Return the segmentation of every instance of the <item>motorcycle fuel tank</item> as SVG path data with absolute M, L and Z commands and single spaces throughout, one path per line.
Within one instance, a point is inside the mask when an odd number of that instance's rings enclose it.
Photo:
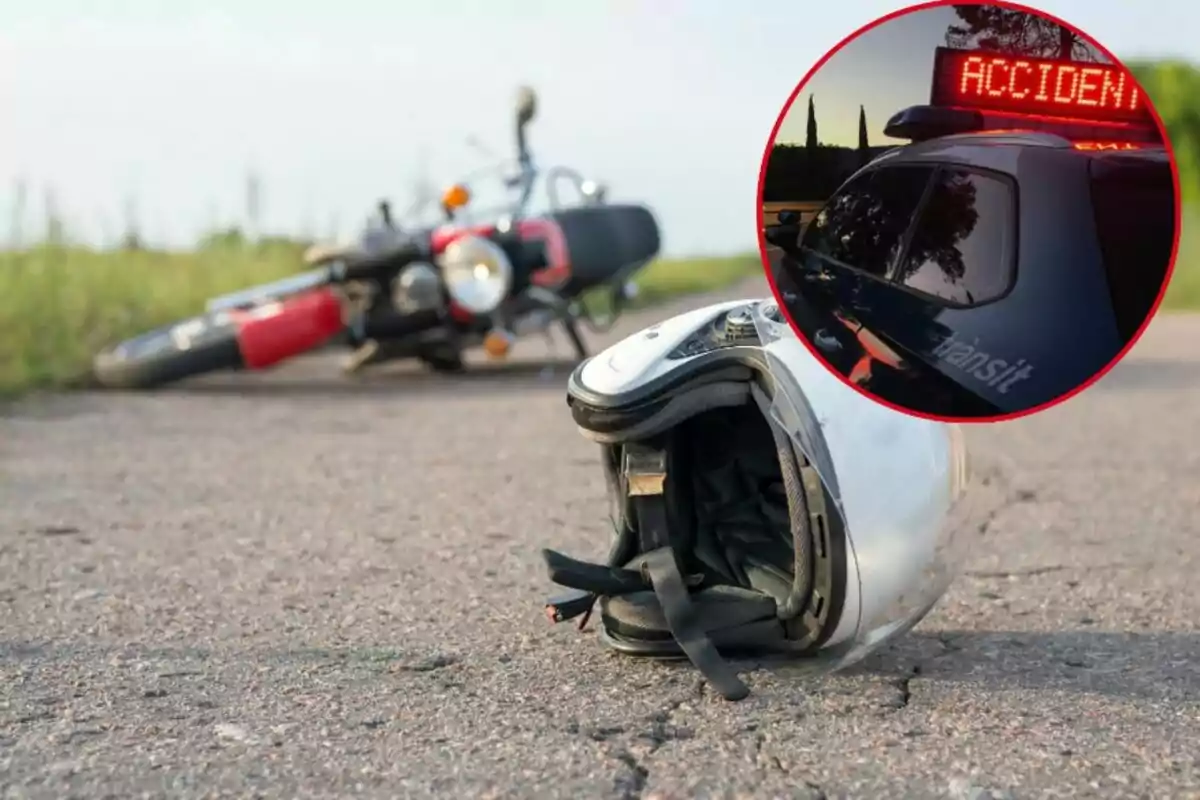
M 342 307 L 339 299 L 333 290 L 325 288 L 247 310 L 230 312 L 236 323 L 238 345 L 246 369 L 262 369 L 318 347 L 343 329 Z

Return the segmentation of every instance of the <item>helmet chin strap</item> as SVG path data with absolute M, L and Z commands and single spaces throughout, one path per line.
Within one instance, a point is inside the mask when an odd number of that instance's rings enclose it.
M 673 548 L 663 547 L 644 554 L 640 561 L 643 572 L 658 600 L 672 635 L 691 662 L 725 699 L 733 701 L 744 699 L 749 693 L 749 689 L 729 664 L 721 657 L 706 630 L 704 623 L 692 598 L 676 560 L 676 553 Z
M 741 700 L 749 694 L 749 690 L 729 664 L 720 656 L 691 597 L 679 563 L 679 553 L 673 545 L 669 530 L 664 493 L 667 465 L 666 452 L 640 443 L 626 446 L 624 453 L 624 469 L 642 553 L 639 562 L 642 574 L 657 598 L 673 637 L 690 660 L 719 692 L 728 700 Z
M 667 473 L 667 455 L 665 450 L 642 443 L 632 443 L 625 446 L 623 454 L 623 472 L 633 514 L 639 555 L 631 566 L 620 567 L 623 548 L 619 539 L 607 568 L 569 558 L 552 550 L 543 550 L 551 581 L 575 589 L 580 593 L 551 601 L 547 606 L 548 617 L 556 623 L 584 613 L 584 624 L 599 596 L 622 596 L 649 589 L 656 597 L 672 637 L 684 654 L 722 696 L 729 700 L 740 700 L 749 695 L 749 689 L 729 664 L 722 658 L 707 631 L 704 619 L 689 590 L 704 584 L 704 575 L 685 577 L 680 565 L 680 554 L 670 533 L 664 493 Z

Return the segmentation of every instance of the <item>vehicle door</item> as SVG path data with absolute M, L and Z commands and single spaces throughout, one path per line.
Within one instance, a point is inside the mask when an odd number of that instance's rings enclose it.
M 815 348 L 841 375 L 858 382 L 873 358 L 891 356 L 875 345 L 883 343 L 861 336 L 862 322 L 873 304 L 887 299 L 878 291 L 899 255 L 935 168 L 916 164 L 879 167 L 856 176 L 838 191 L 807 226 L 801 238 L 795 272 L 802 302 L 793 313 L 798 325 Z M 809 320 L 806 324 L 799 321 L 803 315 Z
M 901 254 L 888 277 L 888 284 L 872 286 L 863 312 L 861 337 L 875 339 L 896 357 L 891 360 L 876 360 L 868 389 L 907 408 L 941 416 L 962 417 L 993 416 L 1001 411 L 979 394 L 984 385 L 1003 374 L 1010 364 L 994 362 L 988 352 L 966 352 L 972 342 L 964 340 L 953 359 L 943 350 L 971 331 L 970 316 L 983 306 L 1004 301 L 1015 280 L 1017 238 L 1016 187 L 1010 176 L 956 166 L 939 166 Z

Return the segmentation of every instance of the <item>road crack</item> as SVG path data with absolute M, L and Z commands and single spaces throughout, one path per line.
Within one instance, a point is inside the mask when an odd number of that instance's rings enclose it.
M 643 794 L 649 779 L 649 769 L 642 764 L 637 757 L 627 750 L 621 750 L 614 755 L 625 768 L 617 776 L 614 782 L 614 790 L 622 800 L 638 800 Z
M 960 652 L 965 648 L 960 642 L 963 634 L 955 634 L 944 632 L 937 632 L 937 638 L 939 643 L 947 653 Z
M 649 758 L 668 742 L 693 738 L 691 729 L 673 724 L 673 715 L 689 698 L 683 697 L 672 701 L 664 708 L 648 717 L 649 728 L 632 734 L 630 745 L 615 751 L 612 755 L 622 766 L 614 780 L 614 793 L 623 800 L 634 800 L 642 797 L 650 778 Z M 625 731 L 620 727 L 581 729 L 577 724 L 569 727 L 569 732 L 584 734 L 597 741 L 603 741 Z M 646 742 L 641 756 L 634 754 L 633 742 Z M 694 696 L 700 692 L 698 686 L 690 693 Z
M 892 678 L 888 683 L 896 690 L 896 694 L 889 700 L 884 703 L 884 707 L 890 710 L 900 710 L 908 707 L 912 699 L 911 684 L 912 680 L 921 674 L 921 667 L 917 665 L 911 668 L 907 674 Z
M 970 571 L 966 573 L 969 577 L 1000 579 L 1009 579 L 1019 577 L 1031 577 L 1063 571 L 1068 568 L 1063 565 L 1049 565 L 1022 569 L 987 571 Z
M 996 519 L 1003 513 L 1011 508 L 1024 503 L 1032 503 L 1038 500 L 1038 493 L 1031 489 L 1018 489 L 1013 491 L 1001 502 L 988 513 L 978 526 L 977 532 L 980 536 L 986 534 Z M 984 485 L 989 482 L 985 478 Z
M 766 738 L 765 734 L 757 733 L 754 739 L 754 757 L 755 763 L 761 766 L 765 764 L 767 768 L 787 774 L 791 773 L 789 768 L 783 764 L 779 758 L 771 754 L 763 752 L 764 746 L 766 742 Z
M 459 659 L 450 655 L 438 654 L 431 657 L 418 660 L 393 664 L 390 668 L 392 672 L 401 672 L 424 673 L 439 670 L 457 664 Z
M 683 698 L 671 702 L 666 708 L 654 714 L 649 717 L 650 729 L 637 734 L 636 738 L 648 741 L 651 745 L 648 754 L 652 754 L 669 741 L 688 739 L 692 737 L 691 729 L 673 724 L 673 715 L 684 703 Z
M 783 763 L 777 756 L 764 752 L 764 748 L 767 738 L 764 733 L 756 733 L 754 740 L 754 761 L 762 768 L 765 764 L 766 769 L 774 770 L 788 776 L 792 775 L 791 768 Z M 805 800 L 828 800 L 828 796 L 821 786 L 809 780 L 801 778 L 801 782 L 812 794 Z M 757 727 L 752 727 L 746 731 L 754 731 Z

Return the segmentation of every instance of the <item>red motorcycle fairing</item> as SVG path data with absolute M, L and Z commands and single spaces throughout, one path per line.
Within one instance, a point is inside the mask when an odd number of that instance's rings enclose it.
M 516 224 L 518 235 L 525 241 L 544 241 L 546 250 L 547 266 L 539 270 L 530 277 L 534 285 L 554 291 L 566 285 L 571 276 L 571 266 L 565 236 L 560 226 L 552 219 L 538 217 L 521 220 Z M 467 235 L 485 236 L 495 232 L 495 223 L 461 227 L 449 225 L 438 228 L 431 234 L 431 249 L 435 256 L 441 254 L 447 246 L 457 239 Z M 467 322 L 473 319 L 474 315 L 451 302 L 450 313 L 458 321 Z
M 266 368 L 319 346 L 344 329 L 341 300 L 331 288 L 324 287 L 279 301 L 268 303 L 246 310 L 231 311 L 230 316 L 236 328 L 238 346 L 245 369 L 257 370 Z

